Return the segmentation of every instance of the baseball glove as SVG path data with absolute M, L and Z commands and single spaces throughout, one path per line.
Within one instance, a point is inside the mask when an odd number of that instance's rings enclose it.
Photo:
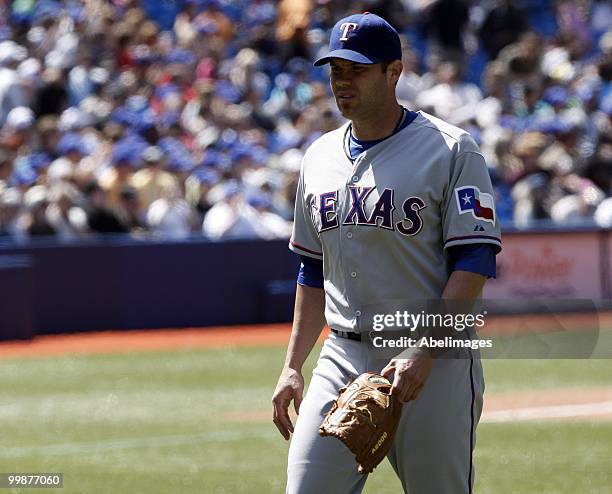
M 346 445 L 355 455 L 357 461 L 359 473 L 363 474 L 370 473 L 381 462 L 388 452 L 392 444 L 402 410 L 402 403 L 394 396 L 390 394 L 391 384 L 387 379 L 379 375 L 371 373 L 364 373 L 359 376 L 346 387 L 341 388 L 339 396 L 325 417 L 319 429 L 320 436 L 333 436 L 343 441 Z

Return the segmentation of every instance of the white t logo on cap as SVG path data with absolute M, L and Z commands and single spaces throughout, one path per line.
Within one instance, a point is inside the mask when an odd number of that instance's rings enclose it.
M 343 34 L 341 38 L 340 37 L 340 41 L 348 41 L 348 33 L 352 30 L 357 29 L 358 25 L 359 24 L 353 23 L 345 23 L 341 24 L 340 29 L 341 29 Z

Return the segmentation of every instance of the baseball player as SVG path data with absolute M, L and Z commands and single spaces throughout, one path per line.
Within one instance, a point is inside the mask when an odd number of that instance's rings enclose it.
M 492 188 L 483 157 L 469 134 L 425 113 L 409 111 L 398 104 L 394 89 L 402 70 L 400 40 L 394 28 L 382 18 L 370 13 L 351 15 L 337 22 L 331 33 L 328 53 L 314 63 L 331 65 L 331 86 L 338 108 L 348 122 L 340 128 L 322 136 L 310 146 L 303 159 L 295 208 L 295 223 L 289 247 L 303 259 L 298 277 L 293 327 L 285 361 L 273 398 L 273 421 L 285 439 L 292 437 L 288 458 L 287 494 L 360 493 L 368 477 L 357 472 L 354 456 L 339 439 L 319 436 L 318 429 L 340 388 L 365 371 L 381 373 L 393 381 L 392 392 L 406 403 L 388 459 L 409 494 L 471 494 L 474 477 L 473 454 L 476 427 L 481 413 L 484 384 L 479 354 L 468 349 L 463 358 L 443 358 L 426 347 L 397 355 L 375 349 L 369 336 L 376 315 L 395 312 L 415 299 L 478 301 L 487 278 L 495 276 L 495 254 L 501 249 L 500 232 L 492 197 Z M 303 401 L 304 381 L 301 370 L 326 322 L 330 329 Z M 287 412 L 292 400 L 299 417 L 294 428 Z

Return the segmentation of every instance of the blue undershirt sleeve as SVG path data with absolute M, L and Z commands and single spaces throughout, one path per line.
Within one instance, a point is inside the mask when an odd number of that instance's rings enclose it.
M 496 278 L 496 246 L 489 244 L 468 244 L 466 245 L 457 245 L 449 248 L 449 266 L 451 272 L 459 270 L 471 272 L 492 278 Z
M 322 261 L 306 256 L 300 256 L 301 263 L 297 279 L 297 283 L 304 286 L 308 286 L 314 288 L 323 288 L 323 265 Z
M 469 244 L 467 245 L 460 245 L 449 248 L 449 264 L 451 271 L 461 270 L 475 273 L 494 278 L 496 275 L 496 264 L 495 260 L 496 248 L 490 244 Z M 297 280 L 298 284 L 316 288 L 323 288 L 323 268 L 322 261 L 306 256 L 300 256 L 301 263 Z

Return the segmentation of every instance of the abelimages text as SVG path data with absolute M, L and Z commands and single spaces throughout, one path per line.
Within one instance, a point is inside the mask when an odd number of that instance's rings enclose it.
M 377 348 L 401 348 L 405 349 L 416 348 L 469 348 L 473 350 L 481 348 L 492 348 L 493 344 L 491 339 L 458 339 L 450 337 L 439 339 L 431 337 L 424 337 L 419 339 L 408 337 L 401 337 L 390 339 L 386 339 L 380 336 L 372 336 L 372 344 Z

